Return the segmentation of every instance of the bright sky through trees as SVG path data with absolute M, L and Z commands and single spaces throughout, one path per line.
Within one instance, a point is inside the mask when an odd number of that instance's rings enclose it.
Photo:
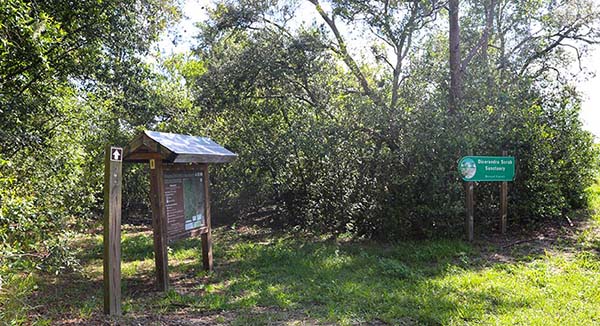
M 595 73 L 595 76 L 585 81 L 579 82 L 578 87 L 579 91 L 583 94 L 582 110 L 580 116 L 584 124 L 584 128 L 592 132 L 596 136 L 597 140 L 600 138 L 600 49 L 595 49 L 587 60 L 583 62 L 584 67 Z
M 157 45 L 161 54 L 166 55 L 185 52 L 194 44 L 194 37 L 198 34 L 199 30 L 195 25 L 195 23 L 206 19 L 208 17 L 206 8 L 211 6 L 210 0 L 186 0 L 183 9 L 183 19 L 167 33 Z M 584 70 L 593 74 L 585 80 L 582 80 L 577 83 L 578 90 L 582 93 L 583 97 L 582 109 L 580 117 L 584 125 L 584 129 L 591 131 L 595 136 L 597 141 L 600 140 L 600 50 L 596 49 L 590 51 L 590 55 L 582 59 L 582 66 Z M 300 6 L 300 11 L 304 12 L 314 18 L 318 18 L 318 14 L 314 10 L 310 4 L 307 2 Z M 307 20 L 301 19 L 299 23 Z

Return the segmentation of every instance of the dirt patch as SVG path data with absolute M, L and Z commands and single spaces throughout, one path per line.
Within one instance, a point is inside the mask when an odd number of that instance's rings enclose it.
M 284 310 L 271 307 L 258 307 L 241 311 L 220 312 L 218 311 L 210 311 L 202 312 L 185 309 L 181 309 L 177 311 L 166 314 L 150 313 L 146 314 L 140 313 L 128 313 L 121 317 L 109 317 L 97 311 L 92 315 L 86 318 L 72 318 L 67 317 L 53 321 L 53 325 L 75 326 L 92 325 L 138 325 L 142 326 L 151 325 L 161 326 L 172 325 L 192 326 L 213 325 L 245 325 L 249 324 L 272 325 L 336 325 L 332 323 L 322 323 L 298 310 Z M 379 323 L 375 322 L 368 325 L 387 325 L 382 322 Z
M 513 263 L 521 260 L 558 252 L 567 257 L 574 255 L 580 250 L 581 244 L 580 237 L 585 232 L 591 232 L 591 236 L 598 234 L 600 231 L 593 221 L 588 218 L 582 213 L 579 218 L 571 219 L 565 219 L 561 221 L 551 221 L 544 224 L 536 230 L 523 230 L 515 231 L 506 235 L 488 235 L 479 240 L 475 243 L 480 249 L 484 259 L 491 263 Z

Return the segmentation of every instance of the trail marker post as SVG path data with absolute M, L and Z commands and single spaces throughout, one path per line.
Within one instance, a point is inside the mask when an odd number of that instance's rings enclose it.
M 121 305 L 121 245 L 120 241 L 121 229 L 122 176 L 122 158 L 123 148 L 107 146 L 105 153 L 104 197 L 104 219 L 103 242 L 104 251 L 103 274 L 104 300 L 104 310 L 105 314 L 120 316 L 122 312 Z

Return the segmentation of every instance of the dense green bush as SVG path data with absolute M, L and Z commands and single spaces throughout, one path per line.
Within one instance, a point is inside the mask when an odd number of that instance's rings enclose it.
M 578 118 L 579 98 L 566 82 L 557 82 L 543 73 L 518 75 L 518 67 L 526 59 L 516 58 L 502 70 L 494 70 L 489 60 L 508 60 L 492 50 L 485 56 L 476 56 L 469 73 L 464 75 L 464 97 L 458 112 L 449 114 L 447 101 L 448 55 L 445 36 L 433 29 L 423 41 L 422 51 L 412 55 L 408 79 L 398 88 L 398 101 L 386 106 L 361 87 L 361 82 L 353 71 L 340 66 L 339 52 L 331 51 L 326 34 L 320 28 L 289 28 L 287 34 L 259 18 L 263 8 L 242 19 L 236 15 L 245 9 L 231 4 L 215 10 L 201 37 L 204 43 L 197 51 L 197 57 L 181 64 L 179 71 L 196 100 L 198 121 L 180 120 L 165 125 L 166 129 L 209 135 L 241 155 L 235 163 L 215 169 L 214 206 L 223 215 L 244 216 L 262 221 L 266 219 L 284 226 L 335 234 L 348 232 L 357 236 L 397 239 L 404 237 L 456 236 L 462 232 L 464 222 L 464 188 L 457 172 L 457 162 L 464 155 L 501 155 L 504 150 L 517 159 L 516 180 L 509 185 L 509 214 L 512 227 L 522 227 L 563 216 L 569 210 L 586 206 L 585 189 L 589 184 L 598 161 L 591 134 L 584 132 Z M 498 225 L 499 183 L 477 183 L 476 188 L 476 224 L 479 230 L 488 230 Z M 377 64 L 366 64 L 360 68 L 383 103 L 390 100 L 392 75 Z M 248 19 L 255 19 L 259 27 L 247 29 Z M 467 24 L 464 31 L 469 38 L 472 27 Z

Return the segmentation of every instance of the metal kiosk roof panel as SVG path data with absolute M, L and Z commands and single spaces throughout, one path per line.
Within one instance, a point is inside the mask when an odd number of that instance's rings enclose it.
M 156 158 L 160 157 L 164 162 L 179 163 L 227 163 L 232 161 L 238 156 L 210 139 L 210 138 L 177 134 L 152 131 L 145 131 L 132 140 L 125 149 L 124 160 L 136 162 L 146 161 L 151 158 Z

